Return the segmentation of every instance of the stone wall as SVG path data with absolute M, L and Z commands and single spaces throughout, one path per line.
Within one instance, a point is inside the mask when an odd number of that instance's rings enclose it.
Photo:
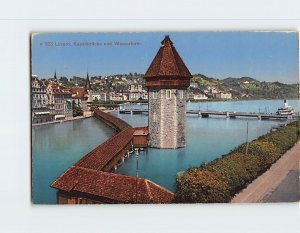
M 178 94 L 177 96 L 177 147 L 185 147 L 186 143 L 186 90 L 182 90 L 183 94 L 183 98 L 181 99 Z
M 185 146 L 186 116 L 185 108 L 186 98 L 186 90 L 169 89 L 165 89 L 157 90 L 157 98 L 154 98 L 153 93 L 156 90 L 152 89 L 153 90 L 149 90 L 149 141 L 150 147 L 165 148 L 176 148 Z M 171 94 L 170 98 L 167 98 L 167 92 L 171 90 Z M 182 95 L 178 94 L 182 90 Z
M 155 147 L 160 148 L 161 142 L 160 133 L 161 135 L 161 113 L 160 108 L 161 110 L 161 104 L 160 93 L 159 91 L 154 89 L 154 90 L 149 91 L 149 95 L 148 93 L 149 99 L 149 146 L 151 147 Z M 153 99 L 153 92 L 157 92 L 157 97 Z

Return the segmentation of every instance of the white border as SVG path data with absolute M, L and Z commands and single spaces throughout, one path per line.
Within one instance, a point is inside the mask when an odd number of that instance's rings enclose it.
M 1 216 L 0 231 L 5 233 L 14 232 L 46 233 L 51 232 L 144 232 L 231 232 L 265 232 L 298 232 L 300 211 L 298 203 L 286 204 L 264 204 L 250 205 L 246 204 L 208 205 L 171 205 L 163 206 L 157 205 L 137 206 L 133 205 L 123 206 L 110 205 L 100 206 L 32 206 L 30 202 L 30 149 L 29 56 L 30 32 L 63 32 L 67 31 L 78 32 L 99 32 L 172 31 L 245 30 L 300 30 L 299 7 L 296 1 L 282 1 L 278 2 L 268 1 L 243 1 L 229 0 L 225 1 L 217 0 L 206 1 L 202 4 L 195 1 L 184 1 L 183 5 L 174 7 L 178 0 L 163 3 L 157 0 L 148 2 L 131 0 L 125 3 L 90 1 L 79 2 L 54 0 L 45 4 L 39 1 L 28 1 L 21 4 L 16 1 L 7 2 L 5 7 L 0 10 L 0 17 L 6 20 L 0 20 L 1 36 L 0 44 L 1 78 L 2 84 L 0 101 L 2 109 L 0 116 L 1 121 L 1 152 L 0 175 Z M 124 8 L 116 8 L 121 4 Z M 130 20 L 140 18 L 144 20 Z

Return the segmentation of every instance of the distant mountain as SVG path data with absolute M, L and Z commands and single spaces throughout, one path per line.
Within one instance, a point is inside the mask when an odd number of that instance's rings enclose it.
M 206 76 L 202 74 L 197 74 L 193 76 L 192 82 L 198 83 L 199 90 L 202 91 L 208 87 L 216 88 L 222 91 L 232 93 L 233 98 L 238 99 L 283 99 L 287 98 L 289 99 L 294 98 L 298 98 L 298 84 L 286 84 L 278 82 L 261 82 L 253 78 L 249 77 L 245 77 L 237 78 L 229 77 L 222 80 L 217 79 Z

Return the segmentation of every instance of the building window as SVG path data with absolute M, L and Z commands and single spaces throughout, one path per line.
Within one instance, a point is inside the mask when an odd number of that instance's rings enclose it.
M 179 99 L 183 99 L 183 90 L 179 90 L 178 89 Z
M 171 90 L 166 90 L 166 97 L 167 99 L 171 99 Z

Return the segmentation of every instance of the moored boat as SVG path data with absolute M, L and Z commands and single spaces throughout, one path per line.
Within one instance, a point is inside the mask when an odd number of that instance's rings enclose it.
M 276 113 L 278 115 L 293 115 L 295 113 L 293 108 L 287 104 L 289 103 L 287 101 L 285 98 L 283 107 L 279 108 L 278 109 Z

